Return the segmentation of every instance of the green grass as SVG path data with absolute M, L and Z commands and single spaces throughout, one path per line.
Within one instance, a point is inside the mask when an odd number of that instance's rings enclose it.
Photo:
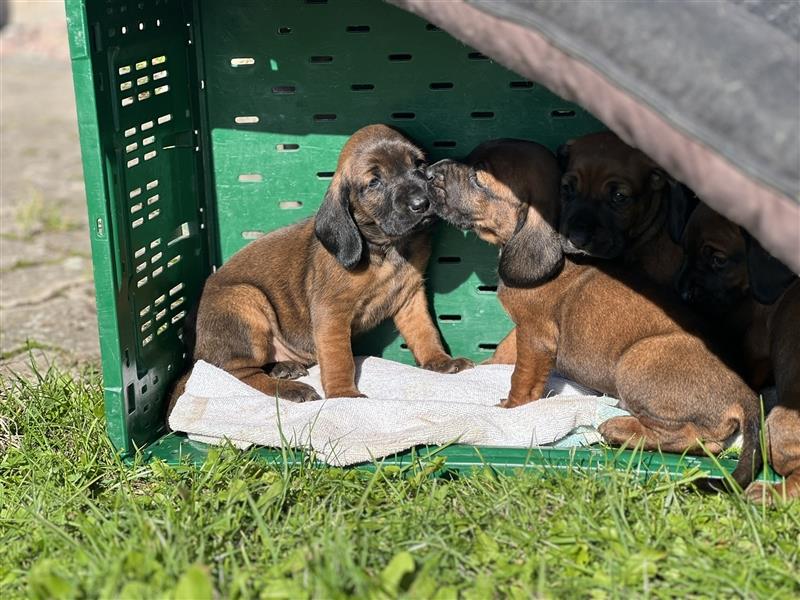
M 148 598 L 170 597 L 281 598 L 323 597 L 416 598 L 722 596 L 790 598 L 800 596 L 800 503 L 768 509 L 747 505 L 737 496 L 702 496 L 688 486 L 654 478 L 642 484 L 621 473 L 555 475 L 536 472 L 501 478 L 486 471 L 464 479 L 432 479 L 425 470 L 403 473 L 383 468 L 374 472 L 316 468 L 307 464 L 284 469 L 268 466 L 247 452 L 215 451 L 204 466 L 152 464 L 122 465 L 104 436 L 101 385 L 97 376 L 71 377 L 51 371 L 34 382 L 0 380 L 0 537 L 0 596 Z

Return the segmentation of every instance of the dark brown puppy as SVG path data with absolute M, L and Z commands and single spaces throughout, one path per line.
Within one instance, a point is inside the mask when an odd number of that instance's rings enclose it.
M 769 440 L 769 456 L 773 469 L 787 479 L 772 491 L 765 484 L 755 483 L 748 489 L 748 495 L 752 500 L 771 502 L 777 498 L 800 498 L 800 280 L 784 266 L 766 253 L 756 241 L 747 239 L 740 228 L 702 203 L 689 219 L 684 236 L 684 261 L 675 281 L 676 289 L 684 300 L 719 325 L 732 345 L 743 351 L 743 374 L 756 391 L 775 381 L 778 403 L 768 415 L 766 422 Z
M 435 217 L 430 213 L 423 152 L 395 130 L 383 125 L 371 125 L 356 132 L 343 147 L 333 179 L 317 216 L 271 233 L 240 250 L 206 282 L 199 305 L 193 358 L 214 364 L 262 392 L 298 402 L 319 398 L 310 386 L 289 380 L 307 374 L 306 367 L 319 362 L 323 389 L 328 398 L 362 396 L 356 386 L 351 335 L 367 330 L 391 316 L 420 366 L 440 372 L 453 373 L 472 366 L 471 360 L 451 358 L 445 351 L 428 310 L 423 278 L 430 251 L 430 237 L 425 228 Z M 179 384 L 175 397 L 183 390 Z
M 564 238 L 564 250 L 569 254 L 584 255 L 604 259 L 617 259 L 635 268 L 660 285 L 668 286 L 681 261 L 681 232 L 695 201 L 677 182 L 673 181 L 645 154 L 627 145 L 611 132 L 599 132 L 569 141 L 558 150 L 559 161 L 564 171 L 561 188 L 561 214 L 560 231 Z
M 567 260 L 557 278 L 543 282 L 538 264 L 542 240 L 551 238 L 540 231 L 542 222 L 537 209 L 526 201 L 532 194 L 519 192 L 527 187 L 533 165 L 517 156 L 488 154 L 476 165 L 465 165 L 443 160 L 427 170 L 435 191 L 434 208 L 441 216 L 463 228 L 473 229 L 481 238 L 501 246 L 499 299 L 516 325 L 517 359 L 509 395 L 502 405 L 511 408 L 539 399 L 552 368 L 583 384 L 619 398 L 632 416 L 614 418 L 604 423 L 600 433 L 612 444 L 642 444 L 645 449 L 659 449 L 670 452 L 701 451 L 700 443 L 713 452 L 721 451 L 726 440 L 739 429 L 744 437 L 743 455 L 733 475 L 740 486 L 749 483 L 760 466 L 758 399 L 748 386 L 713 354 L 700 339 L 685 328 L 680 306 L 666 308 L 604 271 Z

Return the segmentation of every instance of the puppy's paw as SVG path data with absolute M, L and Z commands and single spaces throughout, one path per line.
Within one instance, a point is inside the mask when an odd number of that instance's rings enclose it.
M 335 398 L 366 398 L 367 396 L 359 391 L 357 388 L 350 388 L 352 389 L 334 390 L 326 393 L 326 398 L 330 399 Z
M 320 395 L 315 391 L 313 387 L 303 383 L 293 382 L 288 382 L 278 387 L 276 396 L 281 399 L 299 403 L 304 402 L 319 400 L 321 399 Z
M 308 375 L 308 371 L 305 366 L 297 362 L 291 361 L 276 362 L 266 371 L 268 375 L 277 379 L 292 380 Z
M 472 368 L 476 365 L 474 362 L 465 358 L 452 358 L 448 356 L 445 356 L 441 358 L 432 360 L 422 365 L 422 368 L 436 372 L 448 374 L 452 374 Z
M 531 402 L 535 401 L 535 399 L 526 398 L 520 399 L 509 397 L 500 401 L 497 406 L 503 408 L 513 408 L 527 404 Z

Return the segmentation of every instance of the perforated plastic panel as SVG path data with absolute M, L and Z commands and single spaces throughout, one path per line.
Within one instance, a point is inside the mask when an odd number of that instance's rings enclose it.
M 427 150 L 431 160 L 464 156 L 480 142 L 497 137 L 531 138 L 553 148 L 570 137 L 603 128 L 592 116 L 498 65 L 429 24 L 393 6 L 374 0 L 351 0 L 224 3 L 206 0 L 200 2 L 204 77 L 212 151 L 220 250 L 225 259 L 253 238 L 315 212 L 327 188 L 342 145 L 353 131 L 370 123 L 387 123 L 398 127 Z M 511 327 L 495 296 L 497 249 L 452 229 L 441 226 L 429 271 L 429 286 L 439 327 L 454 354 L 485 359 Z M 357 351 L 409 362 L 413 359 L 389 323 L 358 342 Z
M 164 433 L 163 399 L 171 381 L 184 367 L 183 327 L 188 307 L 195 301 L 210 267 L 203 229 L 203 188 L 196 131 L 200 128 L 194 61 L 187 7 L 176 0 L 155 0 L 148 2 L 88 2 L 83 13 L 81 3 L 68 3 L 73 61 L 80 112 L 80 120 L 93 244 L 109 430 L 115 445 L 126 450 L 146 444 Z M 75 35 L 82 21 L 84 36 Z M 98 260 L 108 255 L 108 262 Z

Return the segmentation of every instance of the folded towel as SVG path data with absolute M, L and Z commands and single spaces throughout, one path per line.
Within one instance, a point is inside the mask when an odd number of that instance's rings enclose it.
M 169 418 L 170 427 L 199 441 L 220 445 L 226 440 L 243 449 L 253 444 L 271 447 L 289 446 L 313 451 L 318 458 L 331 465 L 344 466 L 378 459 L 420 445 L 439 445 L 455 442 L 472 445 L 526 448 L 557 443 L 563 446 L 587 445 L 601 441 L 596 429 L 606 419 L 628 413 L 616 407 L 617 401 L 554 375 L 549 381 L 545 398 L 514 409 L 499 408 L 497 403 L 508 394 L 513 365 L 484 365 L 452 375 L 441 374 L 375 357 L 356 358 L 356 383 L 367 398 L 341 398 L 295 403 L 268 396 L 243 383 L 224 371 L 199 360 Z M 312 386 L 322 395 L 319 366 L 309 369 L 309 375 L 298 380 Z

